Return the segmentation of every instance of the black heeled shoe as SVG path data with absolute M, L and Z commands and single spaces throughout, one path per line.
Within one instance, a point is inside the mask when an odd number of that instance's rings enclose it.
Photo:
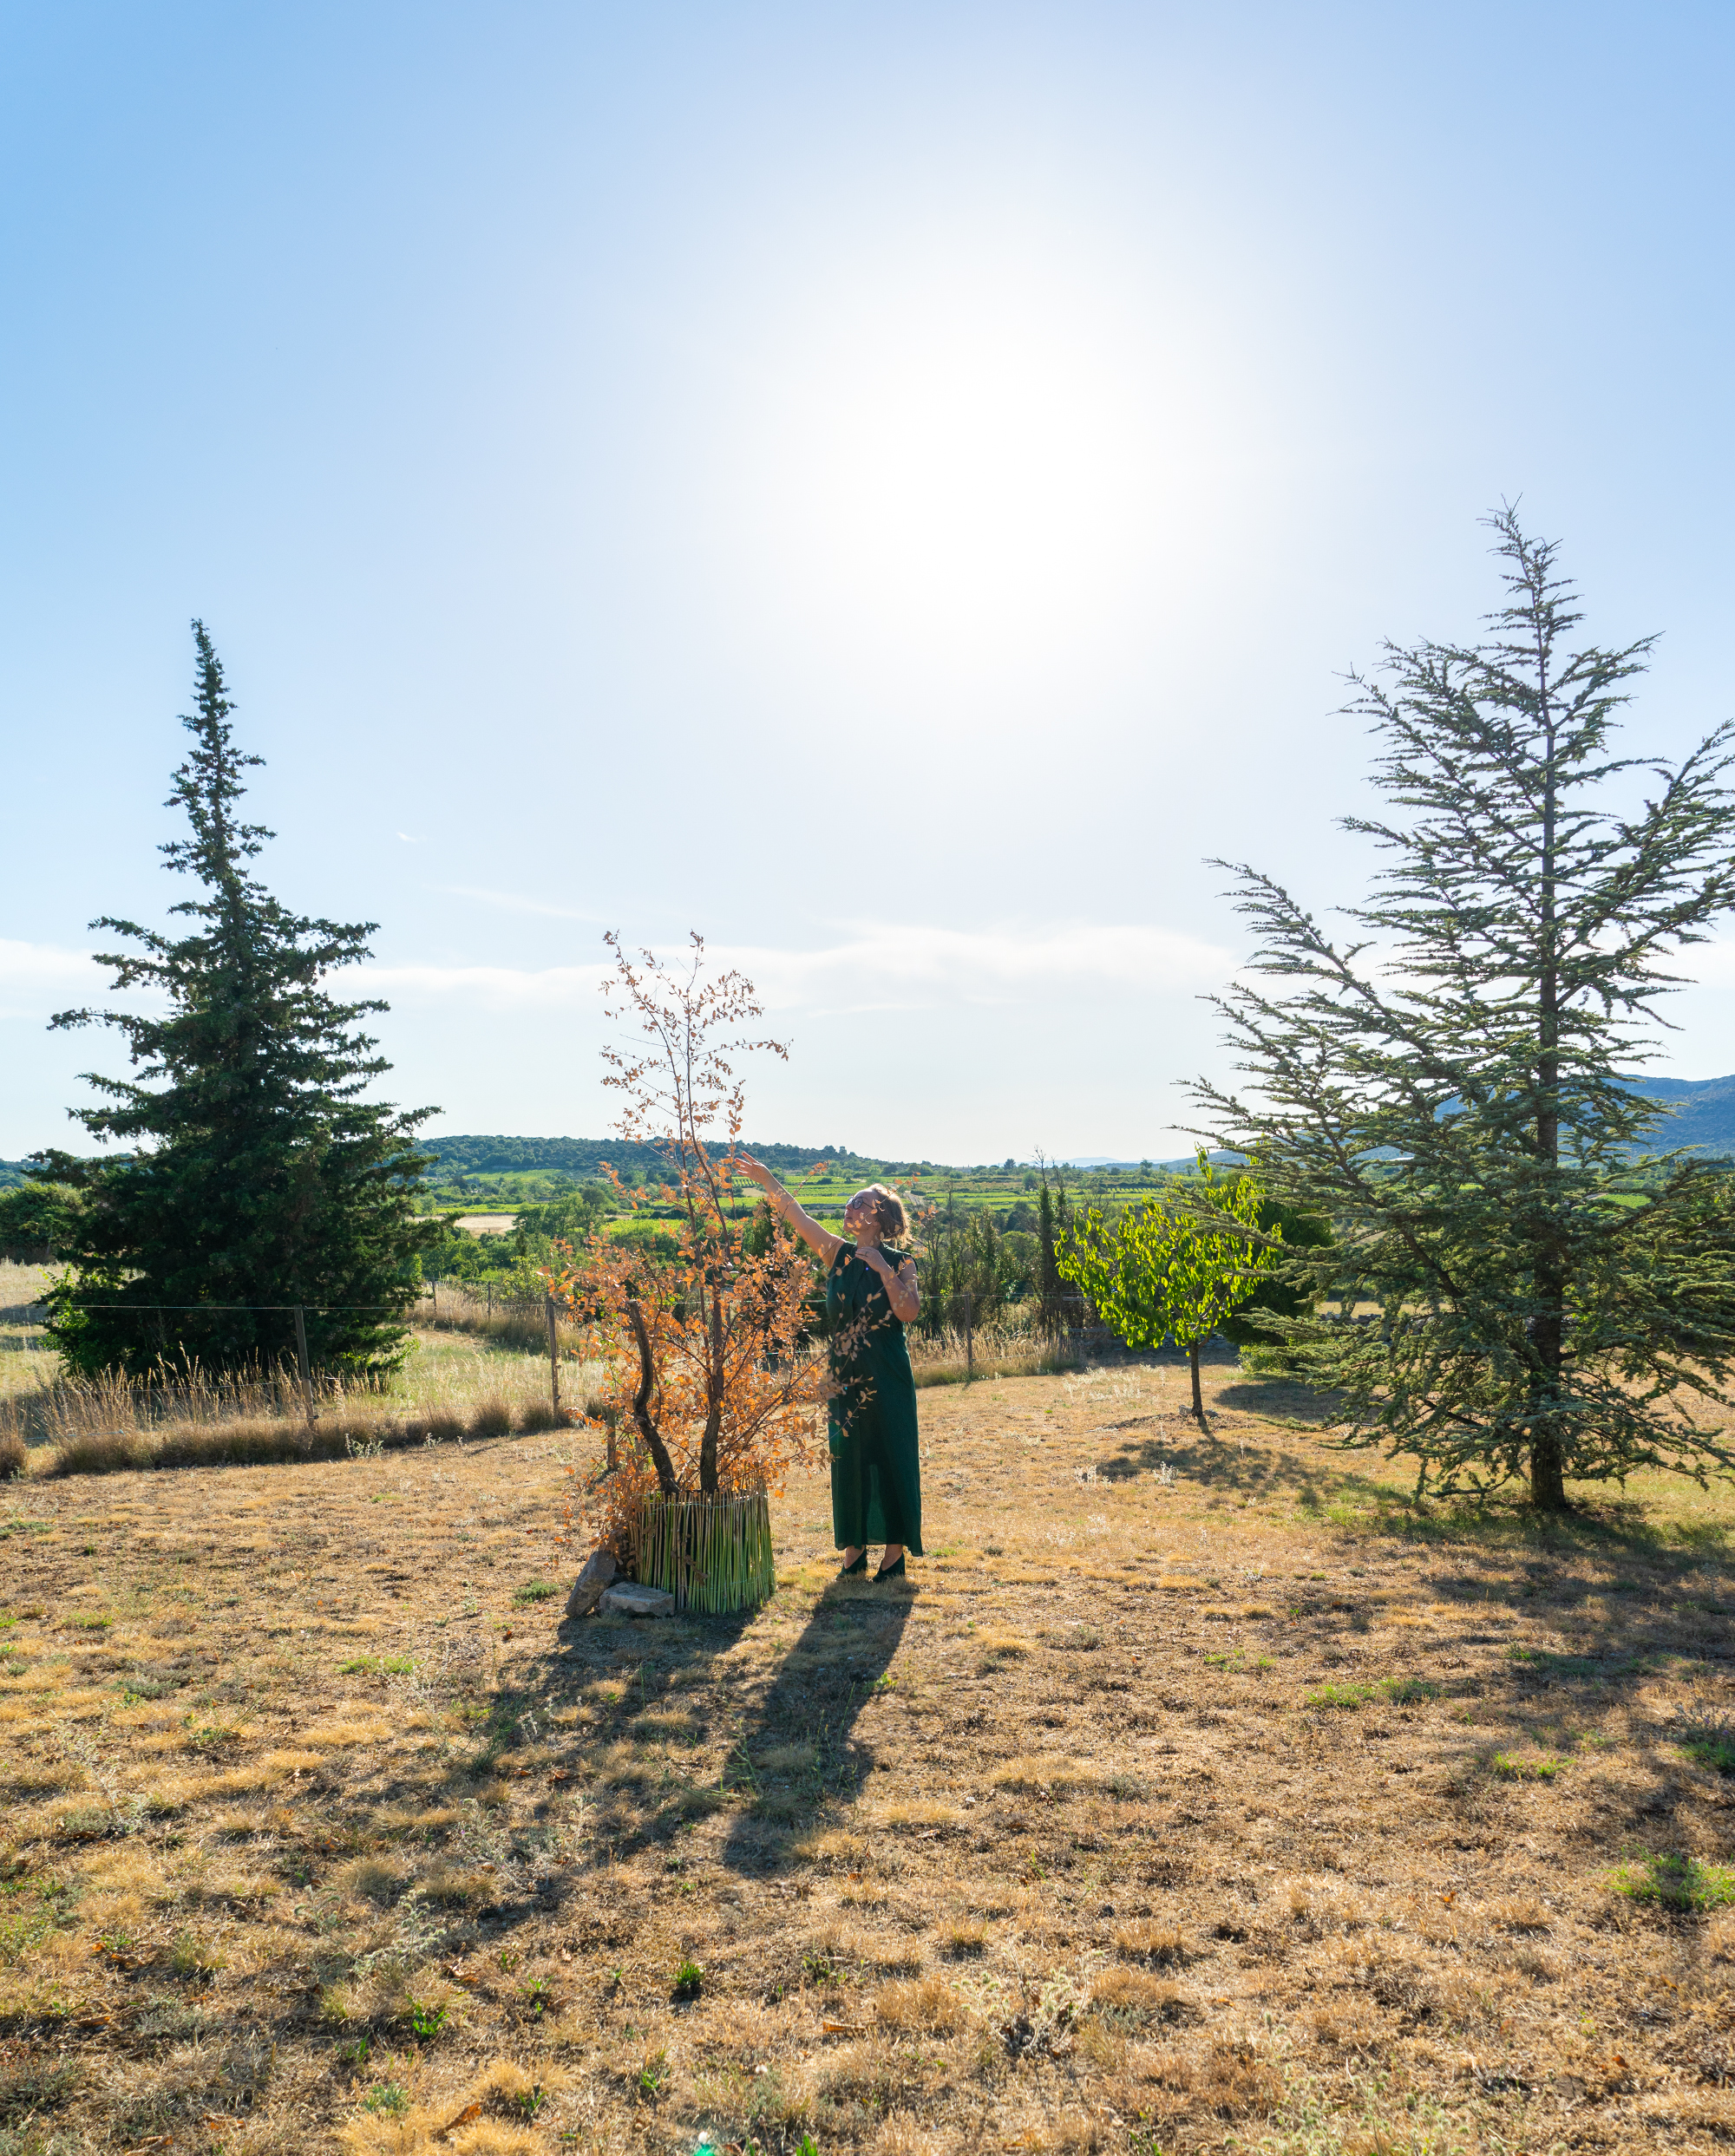
M 887 1567 L 882 1563 L 873 1576 L 876 1581 L 904 1578 L 906 1574 L 905 1557 L 901 1554 L 895 1563 Z
M 866 1572 L 868 1559 L 865 1547 L 853 1563 L 841 1568 L 837 1577 L 841 1578 L 846 1578 Z

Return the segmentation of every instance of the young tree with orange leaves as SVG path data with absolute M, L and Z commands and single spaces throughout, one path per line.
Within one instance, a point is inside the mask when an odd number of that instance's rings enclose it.
M 745 1093 L 734 1059 L 758 1050 L 786 1056 L 783 1043 L 744 1031 L 762 1014 L 752 983 L 737 970 L 709 973 L 703 939 L 694 933 L 684 968 L 672 969 L 645 950 L 632 959 L 611 931 L 614 970 L 605 984 L 610 1014 L 633 1038 L 604 1047 L 607 1085 L 625 1096 L 616 1129 L 623 1140 L 658 1145 L 669 1166 L 664 1186 L 630 1192 L 614 1178 L 630 1210 L 657 1201 L 680 1208 L 677 1255 L 658 1259 L 602 1225 L 547 1277 L 551 1290 L 592 1327 L 605 1364 L 604 1410 L 618 1432 L 614 1466 L 601 1486 L 603 1541 L 625 1555 L 649 1498 L 711 1497 L 769 1488 L 815 1450 L 815 1416 L 829 1395 L 826 1362 L 805 1343 L 810 1268 L 792 1238 L 779 1226 L 762 1254 L 749 1249 L 734 1214 Z

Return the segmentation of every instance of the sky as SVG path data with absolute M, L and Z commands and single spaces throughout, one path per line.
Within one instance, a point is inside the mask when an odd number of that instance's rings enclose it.
M 264 756 L 247 807 L 278 833 L 259 869 L 289 905 L 377 925 L 365 990 L 386 997 L 387 1094 L 448 1131 L 602 1135 L 603 932 L 672 954 L 693 931 L 751 978 L 790 1058 L 746 1068 L 754 1134 L 890 1157 L 1167 1156 L 1186 1149 L 1187 1080 L 1228 1068 L 1209 1004 L 1246 955 L 1218 857 L 1253 862 L 1323 912 L 1362 895 L 1369 861 L 1334 820 L 1368 808 L 1369 740 L 1341 711 L 1345 670 L 1377 663 L 1384 639 L 1469 639 L 1500 594 L 1481 519 L 1505 499 L 1562 548 L 1599 643 L 1662 631 L 1626 742 L 1677 755 L 1735 709 L 1732 235 L 1735 16 L 1726 7 L 888 4 L 162 5 L 0 4 L 0 1158 L 72 1142 L 82 1071 L 125 1071 L 119 1038 L 46 1029 L 54 1010 L 105 999 L 93 916 L 161 923 L 180 891 L 159 860 L 200 616 L 225 661 L 243 745 Z M 1735 931 L 1697 954 L 1658 1068 L 1691 1078 L 1735 1071 Z

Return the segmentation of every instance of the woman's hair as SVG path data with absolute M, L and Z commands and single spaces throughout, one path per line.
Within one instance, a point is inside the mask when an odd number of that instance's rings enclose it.
M 894 1192 L 884 1185 L 876 1183 L 857 1192 L 851 1204 L 865 1199 L 872 1202 L 882 1240 L 895 1243 L 907 1233 L 907 1218 L 901 1201 Z

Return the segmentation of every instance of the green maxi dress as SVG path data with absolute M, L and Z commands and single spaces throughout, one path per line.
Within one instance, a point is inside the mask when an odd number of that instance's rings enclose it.
M 919 1451 L 915 1389 L 902 1323 L 894 1316 L 879 1274 L 845 1242 L 827 1278 L 826 1306 L 832 1336 L 831 1370 L 837 1389 L 830 1402 L 828 1427 L 835 1538 L 837 1548 L 900 1542 L 912 1555 L 922 1556 Z M 881 1255 L 895 1271 L 907 1253 L 884 1248 Z

